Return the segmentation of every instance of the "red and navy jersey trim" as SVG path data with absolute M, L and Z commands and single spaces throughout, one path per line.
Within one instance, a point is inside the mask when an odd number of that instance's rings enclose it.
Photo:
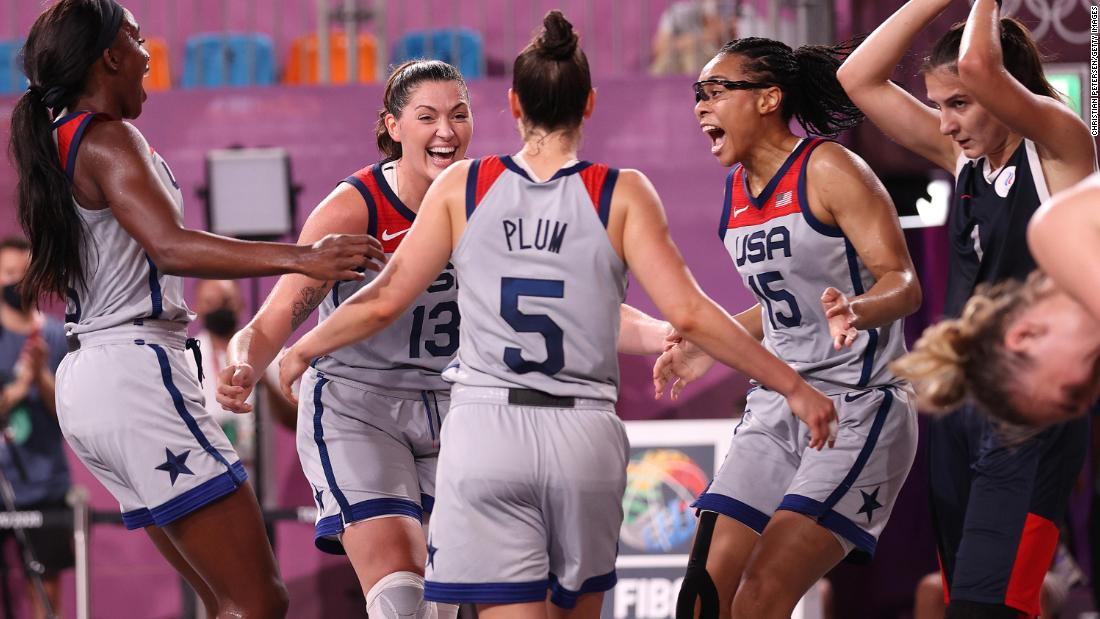
M 603 225 L 606 229 L 608 222 L 612 195 L 619 176 L 619 170 L 602 164 L 583 161 L 558 171 L 548 182 L 577 173 L 582 180 Z M 530 176 L 508 156 L 489 156 L 472 162 L 468 172 L 466 188 L 466 214 L 468 220 L 492 186 L 505 170 L 511 170 L 531 182 Z
M 361 170 L 352 175 L 345 178 L 342 182 L 349 184 L 357 190 L 363 199 L 368 210 L 369 217 L 367 234 L 376 237 L 377 233 L 378 209 L 371 191 L 370 191 L 362 178 L 369 178 L 369 173 L 370 167 Z
M 605 229 L 608 225 L 611 197 L 618 179 L 619 170 L 603 164 L 592 164 L 582 169 L 579 173 L 597 210 L 598 215 Z
M 79 145 L 88 126 L 100 114 L 88 112 L 74 112 L 55 121 L 52 126 L 57 135 L 57 143 L 61 167 L 71 182 L 74 178 L 76 159 Z
M 489 156 L 484 158 L 473 161 L 468 171 L 466 191 L 466 214 L 468 220 L 480 202 L 491 187 L 505 170 L 507 164 L 503 161 L 506 157 Z M 526 179 L 527 174 L 521 171 Z

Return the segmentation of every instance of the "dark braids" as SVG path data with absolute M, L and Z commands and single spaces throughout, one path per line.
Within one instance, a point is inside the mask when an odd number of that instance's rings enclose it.
M 836 72 L 843 61 L 857 46 L 859 41 L 844 42 L 831 46 L 803 46 L 793 50 L 783 42 L 759 37 L 749 37 L 731 41 L 722 47 L 718 54 L 737 56 L 744 60 L 744 68 L 749 80 L 776 85 L 782 92 L 781 116 L 787 122 L 793 116 L 809 135 L 833 136 L 841 131 L 855 127 L 865 116 L 850 99 L 836 78 Z

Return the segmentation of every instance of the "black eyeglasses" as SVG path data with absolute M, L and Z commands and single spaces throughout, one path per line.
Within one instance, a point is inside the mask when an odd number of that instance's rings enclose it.
M 719 96 L 728 91 L 737 90 L 747 90 L 761 88 L 771 87 L 772 84 L 761 82 L 737 81 L 733 81 L 721 79 L 709 79 L 696 82 L 693 85 L 696 103 L 703 101 L 708 101 L 713 97 Z

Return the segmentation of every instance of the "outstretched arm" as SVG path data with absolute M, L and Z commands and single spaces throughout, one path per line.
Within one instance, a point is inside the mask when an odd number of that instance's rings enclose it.
M 371 336 L 393 323 L 432 283 L 446 267 L 452 251 L 454 236 L 450 211 L 453 204 L 461 205 L 464 198 L 468 164 L 461 162 L 450 167 L 434 181 L 424 198 L 412 228 L 377 278 L 345 301 L 324 321 L 304 336 L 288 350 L 280 365 L 280 383 L 284 394 L 292 401 L 298 401 L 290 385 L 304 372 L 310 360 Z
M 953 174 L 959 151 L 950 139 L 940 132 L 937 112 L 891 81 L 890 77 L 919 34 L 950 4 L 952 0 L 911 0 L 905 4 L 874 31 L 845 61 L 836 74 L 838 79 L 851 99 L 878 128 L 896 142 Z
M 224 279 L 292 273 L 304 273 L 321 280 L 363 278 L 355 269 L 368 267 L 370 257 L 381 257 L 381 247 L 372 245 L 367 235 L 329 236 L 309 245 L 241 241 L 185 228 L 172 200 L 157 174 L 149 147 L 139 132 L 128 123 L 110 121 L 92 124 L 87 131 L 84 145 L 77 154 L 77 169 L 88 169 L 92 183 L 77 183 L 77 190 L 87 193 L 92 202 L 107 205 L 122 226 L 143 248 L 160 271 L 168 274 Z
M 642 355 L 661 354 L 667 346 L 673 343 L 678 339 L 678 335 L 668 322 L 657 319 L 627 304 L 622 304 L 620 311 L 620 329 L 618 343 L 618 351 L 625 354 Z
M 253 408 L 246 401 L 256 383 L 295 330 L 308 318 L 333 287 L 334 282 L 318 280 L 305 275 L 289 274 L 281 277 L 255 316 L 229 342 L 226 366 L 219 372 L 217 398 L 225 410 L 240 413 L 250 412 Z M 347 184 L 341 184 L 313 211 L 306 223 L 299 238 L 299 243 L 309 245 L 330 234 L 357 234 L 369 229 L 369 213 L 357 191 Z M 381 270 L 381 264 L 372 263 L 372 270 Z

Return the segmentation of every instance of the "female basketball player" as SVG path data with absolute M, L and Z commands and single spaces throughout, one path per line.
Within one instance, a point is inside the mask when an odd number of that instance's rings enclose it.
M 1009 283 L 977 293 L 969 300 L 960 319 L 949 319 L 926 330 L 912 353 L 901 360 L 894 369 L 916 380 L 922 403 L 935 410 L 953 410 L 970 395 L 991 414 L 1010 423 L 1033 426 L 1050 425 L 1084 414 L 1100 389 L 1100 296 L 1093 284 L 1100 275 L 1100 220 L 1094 207 L 1100 196 L 1100 175 L 1094 175 L 1046 202 L 1035 214 L 1028 227 L 1029 244 L 1036 259 L 1049 277 L 1030 276 L 1025 286 Z
M 680 605 L 680 617 L 693 615 L 695 597 L 713 582 L 718 594 L 718 614 L 723 617 L 788 617 L 808 588 L 849 553 L 870 557 L 916 454 L 916 410 L 908 385 L 889 372 L 887 365 L 905 352 L 901 319 L 919 308 L 922 293 L 890 198 L 867 164 L 839 144 L 814 137 L 803 139 L 790 132 L 790 120 L 795 117 L 809 135 L 832 135 L 862 120 L 834 75 L 849 46 L 792 48 L 771 39 L 747 38 L 730 42 L 704 68 L 696 85 L 696 114 L 712 145 L 711 152 L 723 165 L 731 166 L 719 234 L 759 304 L 737 316 L 740 323 L 806 379 L 832 398 L 841 424 L 834 448 L 820 453 L 806 449 L 806 432 L 780 397 L 765 388 L 753 390 L 723 466 L 694 506 L 704 511 Z M 713 362 L 687 343 L 666 352 L 654 367 L 659 388 L 676 374 L 675 391 L 704 373 Z
M 525 142 L 520 153 L 455 164 L 430 187 L 415 225 L 382 274 L 291 348 L 281 364 L 281 381 L 285 392 L 313 358 L 377 333 L 398 318 L 450 259 L 458 276 L 458 301 L 463 317 L 457 363 L 446 374 L 455 381 L 450 414 L 443 427 L 435 509 L 429 542 L 426 599 L 478 603 L 482 617 L 598 616 L 603 593 L 616 583 L 614 568 L 628 449 L 622 425 L 613 412 L 618 389 L 616 344 L 628 265 L 680 334 L 790 399 L 794 411 L 812 427 L 812 446 L 823 447 L 834 412 L 830 402 L 756 342 L 698 289 L 669 237 L 660 200 L 643 174 L 576 160 L 582 123 L 595 104 L 587 60 L 568 21 L 556 10 L 546 16 L 541 33 L 517 56 L 509 102 Z
M 141 84 L 149 62 L 134 16 L 113 0 L 61 0 L 45 11 L 34 23 L 25 46 L 24 69 L 32 84 L 12 113 L 11 148 L 18 173 L 18 213 L 33 250 L 23 292 L 29 302 L 50 295 L 68 299 L 67 324 L 72 349 L 57 372 L 57 409 L 60 425 L 73 450 L 119 501 L 127 528 L 145 528 L 160 551 L 200 595 L 210 616 L 281 617 L 288 603 L 253 491 L 245 481 L 244 469 L 219 426 L 203 409 L 200 388 L 184 357 L 187 324 L 193 316 L 184 304 L 181 275 L 223 278 L 301 272 L 320 279 L 359 278 L 356 269 L 370 266 L 365 255 L 381 256 L 381 247 L 371 246 L 367 236 L 328 237 L 306 246 L 242 242 L 182 228 L 182 192 L 165 163 L 126 120 L 140 116 L 145 95 Z
M 848 59 L 838 75 L 852 99 L 892 139 L 956 176 L 956 192 L 949 227 L 951 249 L 945 315 L 957 318 L 977 285 L 1011 278 L 1023 281 L 1036 266 L 1025 244 L 1027 222 L 1044 199 L 1084 178 L 1096 168 L 1094 147 L 1084 123 L 1061 101 L 1043 75 L 1041 58 L 1027 30 L 1018 21 L 1000 18 L 997 0 L 976 0 L 966 23 L 954 26 L 934 45 L 923 69 L 930 108 L 890 81 L 890 75 L 916 37 L 950 4 L 950 0 L 911 0 L 886 21 Z M 948 616 L 1008 616 L 1012 613 L 1038 614 L 1043 569 L 1027 570 L 1023 566 L 1048 566 L 1055 549 L 1062 510 L 1083 458 L 1087 440 L 1084 420 L 1054 426 L 1021 444 L 1006 445 L 986 416 L 973 406 L 966 406 L 930 425 L 931 498 L 941 562 L 950 599 Z
M 983 286 L 968 300 L 960 318 L 948 319 L 926 330 L 911 353 L 895 363 L 894 370 L 915 381 L 922 405 L 932 410 L 953 411 L 971 397 L 1003 422 L 1028 426 L 1044 426 L 1066 421 L 1086 413 L 1100 391 L 1100 320 L 1047 277 L 1036 270 L 1024 284 L 1011 279 L 993 287 Z
M 297 447 L 304 471 L 314 490 L 318 511 L 315 543 L 322 551 L 347 554 L 359 578 L 371 618 L 436 616 L 423 603 L 423 574 L 427 546 L 420 520 L 432 507 L 440 425 L 448 410 L 450 386 L 439 375 L 459 347 L 459 322 L 454 271 L 448 264 L 418 296 L 415 309 L 374 339 L 341 348 L 318 360 L 302 383 Z M 466 85 L 457 68 L 437 60 L 416 60 L 399 65 L 388 78 L 376 132 L 378 147 L 385 159 L 346 178 L 311 214 L 298 241 L 308 244 L 331 233 L 368 233 L 381 239 L 387 256 L 398 248 L 416 217 L 428 186 L 445 168 L 464 157 L 474 128 Z M 282 277 L 259 312 L 230 342 L 227 367 L 221 372 L 218 399 L 228 410 L 241 413 L 252 409 L 245 401 L 257 380 L 295 330 L 320 304 L 322 321 L 365 284 L 360 282 L 321 281 L 300 274 Z M 440 611 L 453 617 L 458 607 L 447 607 Z

